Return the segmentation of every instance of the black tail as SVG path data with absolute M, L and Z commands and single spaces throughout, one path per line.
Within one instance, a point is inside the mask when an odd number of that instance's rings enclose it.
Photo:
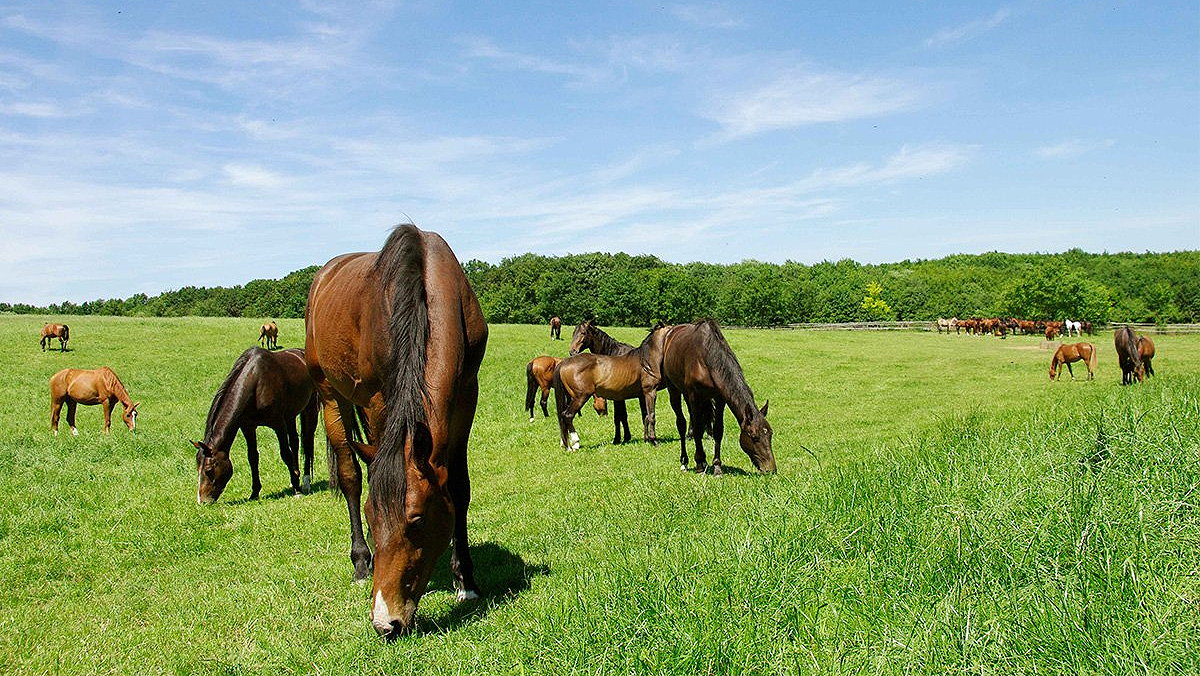
M 525 410 L 529 412 L 530 418 L 534 417 L 534 413 L 535 393 L 538 389 L 538 385 L 533 374 L 533 364 L 531 361 L 527 366 L 526 370 L 527 376 L 527 390 L 525 400 Z
M 432 441 L 428 432 L 425 405 L 428 395 L 425 379 L 426 352 L 429 330 L 425 276 L 424 236 L 413 224 L 395 227 L 379 255 L 375 267 L 380 286 L 390 298 L 389 334 L 391 347 L 382 387 L 387 414 L 386 424 L 369 473 L 370 498 L 377 509 L 403 515 L 406 490 L 406 442 L 414 447 L 414 453 L 419 455 L 416 445 L 431 445 Z

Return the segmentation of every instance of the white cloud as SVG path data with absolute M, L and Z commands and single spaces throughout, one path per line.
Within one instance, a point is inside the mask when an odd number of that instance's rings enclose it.
M 938 47 L 962 41 L 995 28 L 1005 22 L 1012 13 L 1006 8 L 1002 8 L 989 16 L 946 29 L 940 31 L 933 36 L 925 40 L 925 47 Z
M 64 110 L 59 106 L 53 103 L 39 102 L 17 102 L 0 105 L 0 115 L 9 115 L 40 118 L 58 118 L 71 116 L 73 113 Z
M 235 185 L 261 189 L 275 189 L 285 184 L 285 179 L 278 174 L 260 166 L 234 163 L 223 165 L 222 170 L 228 181 Z
M 745 21 L 726 6 L 714 3 L 706 4 L 681 4 L 672 6 L 671 13 L 677 18 L 687 23 L 706 28 L 733 29 L 745 27 Z
M 1042 147 L 1034 151 L 1037 156 L 1046 159 L 1062 159 L 1074 157 L 1090 152 L 1111 147 L 1116 143 L 1113 139 L 1093 140 L 1070 139 L 1056 144 Z

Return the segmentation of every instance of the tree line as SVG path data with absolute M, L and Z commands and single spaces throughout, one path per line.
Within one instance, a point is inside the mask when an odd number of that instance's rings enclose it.
M 525 253 L 494 264 L 472 259 L 463 265 L 490 323 L 542 323 L 557 315 L 570 325 L 591 317 L 603 325 L 646 326 L 658 320 L 676 323 L 709 316 L 726 325 L 773 326 L 802 322 L 849 322 L 883 320 L 929 320 L 939 317 L 1009 316 L 1033 319 L 1075 319 L 1163 323 L 1200 322 L 1200 252 L 1096 254 L 1074 249 L 1058 254 L 1004 254 L 954 255 L 939 259 L 865 265 L 848 259 L 812 264 L 745 261 L 736 264 L 670 263 L 648 255 L 593 253 L 553 257 Z M 313 265 L 276 280 L 260 279 L 235 287 L 186 287 L 153 296 L 139 294 L 126 299 L 101 299 L 78 304 L 65 302 L 42 307 L 0 303 L 0 312 L 72 315 L 163 316 L 302 317 L 311 280 L 318 267 Z

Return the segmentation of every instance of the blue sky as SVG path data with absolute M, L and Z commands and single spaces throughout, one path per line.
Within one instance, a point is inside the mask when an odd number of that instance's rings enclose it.
M 443 234 L 461 259 L 498 260 L 528 251 L 551 255 L 601 250 L 655 254 L 668 261 L 890 261 L 984 251 L 1161 251 L 1200 248 L 1200 9 L 1196 2 L 605 2 L 266 2 L 49 3 L 40 1 L 0 6 L 0 301 L 39 303 L 154 293 L 186 285 L 230 285 L 283 274 L 348 251 L 378 249 L 391 225 L 406 219 Z

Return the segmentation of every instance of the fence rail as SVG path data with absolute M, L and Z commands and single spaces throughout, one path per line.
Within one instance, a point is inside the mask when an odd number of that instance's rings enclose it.
M 815 331 L 834 331 L 838 330 L 865 331 L 912 330 L 929 331 L 937 331 L 936 321 L 879 321 L 873 322 L 826 323 L 793 323 L 784 325 L 780 328 Z M 1127 326 L 1142 334 L 1200 334 L 1200 324 L 1165 324 L 1114 322 L 1105 326 L 1097 324 L 1096 329 L 1112 329 Z
M 1126 326 L 1130 327 L 1139 333 L 1160 334 L 1191 334 L 1200 333 L 1200 324 L 1165 324 L 1161 325 L 1150 323 L 1137 323 L 1113 322 L 1108 326 L 1113 329 Z

